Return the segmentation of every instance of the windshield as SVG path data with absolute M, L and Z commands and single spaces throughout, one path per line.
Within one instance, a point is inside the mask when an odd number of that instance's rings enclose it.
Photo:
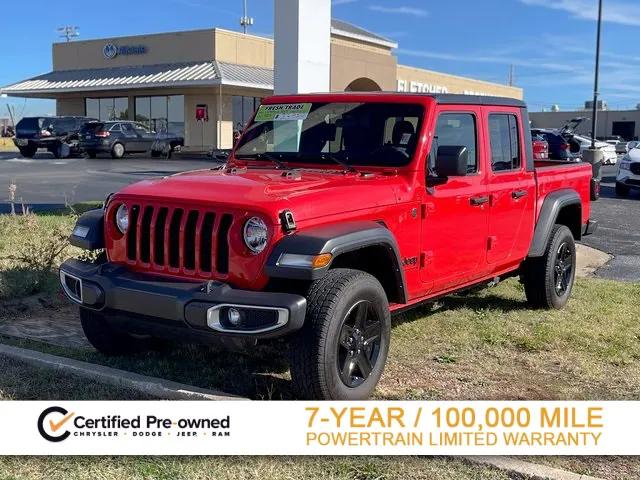
M 290 161 L 312 163 L 328 163 L 355 166 L 404 166 L 411 162 L 416 147 L 424 110 L 421 105 L 389 103 L 300 103 L 294 104 L 261 105 L 254 119 L 241 140 L 235 153 L 238 158 L 276 159 L 280 161 Z

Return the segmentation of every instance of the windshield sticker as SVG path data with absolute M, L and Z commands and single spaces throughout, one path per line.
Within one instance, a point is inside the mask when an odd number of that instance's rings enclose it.
M 401 145 L 406 145 L 410 142 L 412 135 L 413 134 L 408 133 L 404 133 L 402 136 L 401 141 Z
M 312 106 L 312 103 L 299 103 L 297 104 L 283 104 L 261 105 L 258 110 L 255 117 L 255 122 L 281 121 L 304 120 L 307 118 Z

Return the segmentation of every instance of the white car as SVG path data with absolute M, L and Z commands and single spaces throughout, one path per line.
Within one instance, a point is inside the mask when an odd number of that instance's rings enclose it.
M 595 144 L 596 148 L 602 150 L 604 154 L 603 163 L 605 165 L 615 165 L 617 162 L 618 154 L 617 154 L 615 145 L 606 142 L 600 141 L 596 141 Z M 583 136 L 574 134 L 572 138 L 579 147 L 579 151 L 581 155 L 585 152 L 583 151 L 590 149 L 591 145 L 591 139 Z
M 618 196 L 628 196 L 630 189 L 640 189 L 640 144 L 638 144 L 633 148 L 624 156 L 620 162 L 616 179 L 615 191 Z

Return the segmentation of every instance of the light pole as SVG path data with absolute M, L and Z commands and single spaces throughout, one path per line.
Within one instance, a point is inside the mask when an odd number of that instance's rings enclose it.
M 596 145 L 596 133 L 597 123 L 599 88 L 599 71 L 600 55 L 601 33 L 602 20 L 603 0 L 599 0 L 597 28 L 596 51 L 595 68 L 594 89 L 592 123 L 592 129 L 591 150 L 595 149 Z

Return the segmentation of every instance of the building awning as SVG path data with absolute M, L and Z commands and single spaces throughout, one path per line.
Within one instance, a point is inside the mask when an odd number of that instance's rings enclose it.
M 54 71 L 16 83 L 0 89 L 2 94 L 21 96 L 21 95 L 34 96 L 41 94 L 49 94 L 149 88 L 187 87 L 227 85 L 273 91 L 274 74 L 272 69 L 213 61 L 195 62 L 107 68 Z

